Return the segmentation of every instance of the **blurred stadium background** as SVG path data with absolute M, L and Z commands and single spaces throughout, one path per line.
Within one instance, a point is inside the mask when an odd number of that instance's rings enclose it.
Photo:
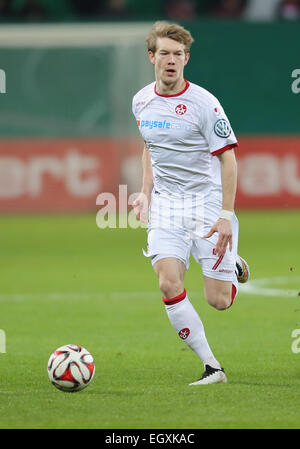
M 221 100 L 241 144 L 237 153 L 239 165 L 239 182 L 236 208 L 298 208 L 300 204 L 300 140 L 299 107 L 300 95 L 292 92 L 292 73 L 299 63 L 295 50 L 300 28 L 300 2 L 273 0 L 155 0 L 148 2 L 133 0 L 100 0 L 91 1 L 69 0 L 0 0 L 0 69 L 5 72 L 5 92 L 0 93 L 0 212 L 45 212 L 96 211 L 96 196 L 102 192 L 118 193 L 118 184 L 128 184 L 128 193 L 139 191 L 141 179 L 141 143 L 131 109 L 132 96 L 142 87 L 153 80 L 153 70 L 148 60 L 144 39 L 154 20 L 162 19 L 176 21 L 186 26 L 195 38 L 191 59 L 186 69 L 186 78 L 208 89 Z

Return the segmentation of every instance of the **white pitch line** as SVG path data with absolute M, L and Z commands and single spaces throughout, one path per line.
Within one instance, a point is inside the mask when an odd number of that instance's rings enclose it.
M 140 291 L 132 292 L 119 291 L 115 292 L 104 293 L 96 292 L 86 292 L 82 293 L 68 292 L 35 293 L 28 293 L 24 294 L 20 293 L 16 293 L 0 294 L 0 301 L 9 300 L 17 301 L 36 300 L 50 300 L 54 301 L 73 300 L 87 300 L 91 299 L 104 300 L 127 299 L 152 299 L 159 298 L 160 296 L 159 292 L 150 292 Z
M 300 276 L 291 277 L 285 276 L 278 276 L 280 277 L 268 278 L 256 279 L 240 285 L 240 292 L 243 293 L 255 295 L 274 297 L 274 296 L 285 297 L 298 297 L 300 290 Z M 299 288 L 298 290 L 286 288 L 278 288 L 268 287 L 271 285 L 278 285 L 291 282 L 299 282 Z
M 300 285 L 300 276 L 294 276 L 290 275 L 292 276 L 281 276 L 265 278 L 260 278 L 249 281 L 250 282 L 246 284 L 264 285 L 272 284 L 275 285 L 288 283 L 293 282 L 293 283 L 298 282 Z

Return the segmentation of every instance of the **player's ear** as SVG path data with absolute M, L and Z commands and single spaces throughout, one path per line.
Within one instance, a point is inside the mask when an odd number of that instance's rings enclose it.
M 152 63 L 154 66 L 155 62 L 155 54 L 150 50 L 149 49 L 148 54 L 151 64 Z
M 190 53 L 189 52 L 185 52 L 185 60 L 184 64 L 185 66 L 188 62 L 190 57 Z

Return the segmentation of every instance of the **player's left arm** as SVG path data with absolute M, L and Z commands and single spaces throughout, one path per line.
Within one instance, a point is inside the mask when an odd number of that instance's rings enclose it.
M 237 184 L 237 166 L 235 154 L 233 148 L 232 148 L 216 156 L 219 158 L 221 168 L 222 190 L 223 194 L 222 205 L 222 210 L 234 211 L 234 207 L 236 194 Z
M 212 227 L 208 234 L 205 235 L 204 238 L 210 238 L 216 231 L 218 234 L 218 240 L 216 246 L 216 253 L 220 256 L 224 256 L 228 243 L 230 251 L 232 250 L 232 233 L 231 216 L 233 215 L 237 184 L 237 166 L 234 149 L 229 149 L 216 156 L 220 159 L 222 186 L 223 197 L 222 200 L 222 211 L 220 217 Z

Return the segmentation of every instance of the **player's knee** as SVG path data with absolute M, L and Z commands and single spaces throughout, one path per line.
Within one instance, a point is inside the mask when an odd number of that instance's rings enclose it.
M 221 293 L 216 293 L 212 295 L 210 295 L 207 299 L 209 304 L 219 311 L 225 310 L 230 307 L 231 301 L 230 296 L 225 293 L 219 292 Z
M 183 292 L 183 287 L 181 281 L 176 279 L 172 279 L 167 277 L 161 277 L 159 280 L 159 286 L 165 298 L 172 298 L 178 295 Z

